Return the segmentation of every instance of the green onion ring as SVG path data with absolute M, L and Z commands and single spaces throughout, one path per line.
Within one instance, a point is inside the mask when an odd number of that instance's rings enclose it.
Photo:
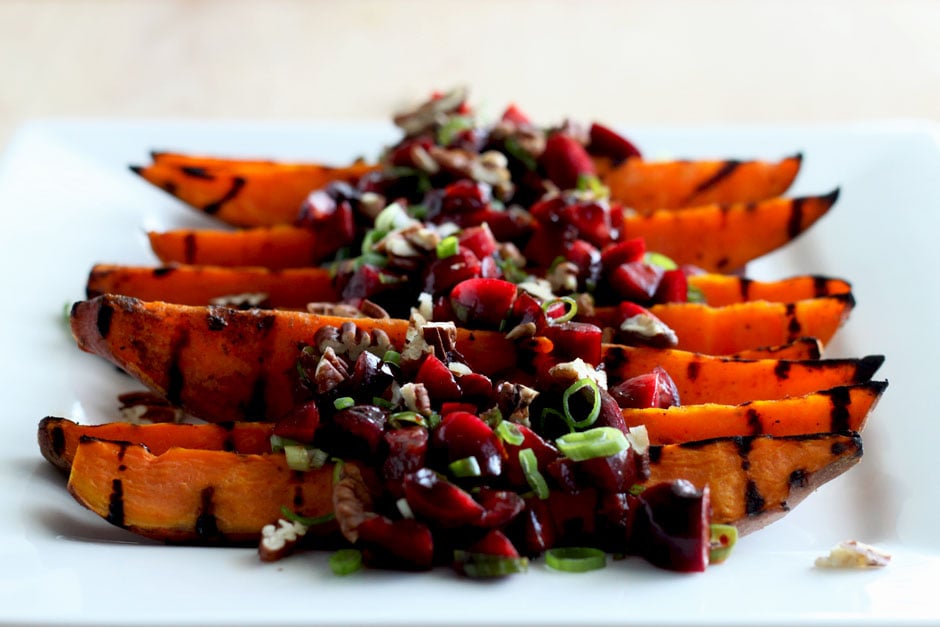
M 511 445 L 518 446 L 524 443 L 524 436 L 515 424 L 511 422 L 503 420 L 494 429 L 498 437 L 505 442 Z
M 556 444 L 563 454 L 574 461 L 584 461 L 590 459 L 602 457 L 609 457 L 627 449 L 630 445 L 623 432 L 614 427 L 597 427 L 581 432 L 573 432 L 562 436 L 556 439 Z
M 549 489 L 546 481 L 538 468 L 538 463 L 534 451 L 530 448 L 526 448 L 519 451 L 518 456 L 523 472 L 528 483 L 538 498 L 543 500 L 548 498 L 549 494 Z
M 482 471 L 478 461 L 475 457 L 472 456 L 456 460 L 450 463 L 448 467 L 452 474 L 456 477 L 476 477 L 482 475 Z
M 356 549 L 346 548 L 348 549 L 341 549 L 333 553 L 329 558 L 329 564 L 332 571 L 335 575 L 343 576 L 351 574 L 361 569 L 362 565 L 362 552 Z
M 454 550 L 454 561 L 461 565 L 463 571 L 467 576 L 475 578 L 484 578 L 499 577 L 528 571 L 528 559 L 524 557 L 507 557 L 496 555 L 469 552 L 461 550 Z
M 547 550 L 545 554 L 546 566 L 558 571 L 580 573 L 604 568 L 607 563 L 606 553 L 598 549 L 586 547 L 560 547 Z
M 601 397 L 599 392 L 597 383 L 591 378 L 586 377 L 578 380 L 566 389 L 563 394 L 562 405 L 565 420 L 572 429 L 581 429 L 592 425 L 597 419 L 599 415 L 601 406 Z M 591 410 L 585 418 L 579 421 L 573 418 L 570 408 L 570 397 L 584 388 L 591 388 L 593 395 L 593 404 Z
M 332 512 L 316 517 L 309 517 L 298 514 L 283 504 L 280 509 L 281 513 L 287 520 L 300 523 L 307 527 L 312 527 L 327 523 L 335 519 L 335 514 Z
M 732 525 L 714 523 L 710 525 L 710 541 L 709 564 L 718 564 L 723 562 L 727 559 L 736 543 L 738 536 L 738 532 L 736 527 Z
M 456 255 L 458 252 L 459 246 L 458 237 L 451 235 L 440 240 L 436 247 L 436 254 L 438 259 L 444 259 Z
M 578 309 L 578 305 L 574 298 L 567 296 L 560 296 L 543 302 L 541 306 L 544 312 L 548 312 L 550 308 L 559 303 L 565 303 L 568 307 L 566 313 L 562 316 L 558 318 L 548 318 L 549 324 L 558 325 L 570 321 L 576 316 Z
M 348 396 L 344 397 L 336 398 L 333 403 L 335 410 L 343 410 L 351 407 L 355 405 L 355 400 L 351 397 Z

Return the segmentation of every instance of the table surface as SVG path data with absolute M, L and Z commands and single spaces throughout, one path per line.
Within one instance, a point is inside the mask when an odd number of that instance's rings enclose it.
M 935 0 L 698 0 L 620 1 L 449 0 L 423 1 L 176 0 L 124 2 L 116 0 L 0 0 L 0 149 L 26 119 L 47 116 L 291 120 L 318 118 L 381 119 L 435 90 L 461 84 L 471 87 L 473 103 L 495 116 L 508 101 L 516 101 L 537 120 L 550 124 L 568 116 L 629 124 L 818 123 L 903 118 L 940 119 L 940 3 Z

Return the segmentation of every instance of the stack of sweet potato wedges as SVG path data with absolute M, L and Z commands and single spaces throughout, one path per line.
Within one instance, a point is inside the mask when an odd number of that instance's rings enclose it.
M 339 167 L 155 153 L 151 164 L 133 169 L 146 180 L 221 221 L 218 229 L 151 232 L 148 239 L 161 265 L 147 268 L 101 263 L 90 270 L 86 300 L 73 305 L 70 324 L 78 347 L 112 362 L 166 402 L 198 420 L 194 424 L 117 422 L 84 426 L 64 418 L 46 417 L 38 425 L 41 454 L 69 476 L 68 491 L 82 504 L 114 524 L 144 536 L 176 543 L 229 544 L 257 542 L 262 527 L 278 519 L 285 504 L 304 517 L 324 516 L 332 510 L 331 464 L 305 473 L 294 472 L 268 442 L 275 422 L 294 407 L 297 352 L 323 326 L 351 321 L 365 331 L 384 330 L 393 345 L 402 345 L 409 321 L 396 318 L 342 318 L 305 312 L 306 303 L 337 301 L 340 297 L 330 271 L 323 266 L 343 244 L 329 232 L 295 225 L 298 210 L 310 193 L 334 181 L 354 182 L 381 166 L 364 162 Z M 670 349 L 603 343 L 602 363 L 610 381 L 621 381 L 662 366 L 674 380 L 683 405 L 669 408 L 622 409 L 627 425 L 646 425 L 651 442 L 649 482 L 683 478 L 710 490 L 713 520 L 749 532 L 786 513 L 807 494 L 857 463 L 862 454 L 861 430 L 888 383 L 872 379 L 884 358 L 827 359 L 822 351 L 856 305 L 847 280 L 805 275 L 761 282 L 743 277 L 747 262 L 779 248 L 810 227 L 836 203 L 837 193 L 797 198 L 784 197 L 802 165 L 798 155 L 777 161 L 665 161 L 593 159 L 598 177 L 613 201 L 633 209 L 624 214 L 623 232 L 681 264 L 694 264 L 708 272 L 688 277 L 705 302 L 654 304 L 649 310 L 674 331 L 679 343 Z M 496 379 L 519 379 L 523 348 L 501 331 L 460 328 L 456 345 L 472 370 Z M 210 305 L 217 299 L 237 294 L 263 294 L 265 308 L 238 309 Z

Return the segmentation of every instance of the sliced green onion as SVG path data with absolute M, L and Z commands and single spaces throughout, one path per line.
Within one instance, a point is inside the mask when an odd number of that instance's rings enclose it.
M 413 205 L 410 205 L 408 209 L 409 214 L 414 218 L 420 220 L 424 219 L 428 213 L 428 207 L 423 204 L 417 204 Z
M 343 475 L 345 462 L 341 459 L 337 458 L 333 458 L 330 460 L 334 462 L 332 477 L 332 484 L 335 485 L 341 480 Z
M 627 490 L 630 495 L 636 496 L 640 495 L 646 488 L 646 486 L 639 484 L 634 484 Z
M 276 435 L 271 435 L 269 440 L 272 452 L 275 453 L 284 452 L 286 447 L 291 446 L 304 446 L 299 442 L 291 439 Z
M 436 137 L 438 145 L 446 147 L 452 142 L 461 131 L 472 129 L 475 125 L 472 117 L 460 115 L 455 115 L 450 117 L 439 129 Z
M 556 444 L 563 454 L 574 461 L 581 461 L 614 455 L 628 448 L 629 444 L 624 434 L 619 429 L 612 427 L 598 427 L 580 432 L 573 432 L 562 436 L 556 439 Z
M 598 197 L 605 197 L 609 196 L 609 188 L 603 185 L 599 178 L 595 175 L 585 174 L 581 174 L 578 178 L 576 186 L 577 191 L 589 191 Z
M 383 361 L 396 365 L 396 366 L 400 364 L 401 355 L 399 351 L 391 350 L 387 350 L 383 356 Z
M 335 519 L 335 514 L 332 512 L 316 517 L 309 517 L 298 514 L 283 504 L 280 509 L 281 513 L 287 520 L 305 525 L 307 527 L 314 527 L 331 521 Z
M 687 301 L 691 303 L 699 303 L 706 304 L 706 298 L 704 292 L 698 287 L 694 285 L 689 284 L 687 288 Z
M 302 445 L 286 445 L 283 449 L 288 467 L 296 471 L 300 471 L 304 472 L 316 468 L 314 451 L 319 449 L 308 448 Z M 319 464 L 321 468 L 325 460 Z
M 333 405 L 336 410 L 343 410 L 351 407 L 355 405 L 355 400 L 351 397 L 342 397 L 335 399 Z
M 372 253 L 374 254 L 373 246 L 385 236 L 385 233 L 381 232 L 377 229 L 373 229 L 366 232 L 361 243 L 361 254 L 366 255 Z
M 660 267 L 665 270 L 674 270 L 678 268 L 678 266 L 675 261 L 663 254 L 656 252 L 646 252 L 643 260 L 648 264 Z
M 471 456 L 453 461 L 448 466 L 451 473 L 456 477 L 474 477 L 481 476 L 482 472 L 478 461 L 475 457 Z
M 710 524 L 710 541 L 709 564 L 718 564 L 724 562 L 730 554 L 737 540 L 738 534 L 737 528 L 733 525 L 719 524 Z
M 433 412 L 426 417 L 428 429 L 433 429 L 437 427 L 440 423 L 442 419 L 441 415 L 437 412 Z
M 562 407 L 565 420 L 572 429 L 582 429 L 591 425 L 596 421 L 599 415 L 601 406 L 601 396 L 598 387 L 597 382 L 587 376 L 578 380 L 566 389 L 562 398 Z M 592 407 L 587 416 L 580 420 L 576 420 L 573 415 L 571 410 L 570 403 L 571 397 L 575 394 L 586 388 L 591 390 L 593 398 Z
M 437 257 L 440 259 L 444 259 L 455 255 L 458 253 L 459 243 L 456 236 L 451 235 L 442 239 L 437 245 L 436 250 Z
M 380 233 L 380 238 L 396 228 L 404 226 L 412 221 L 412 220 L 403 206 L 397 202 L 393 202 L 384 208 L 376 217 L 374 223 L 374 230 Z
M 567 296 L 562 296 L 543 302 L 542 307 L 543 311 L 548 312 L 550 308 L 560 303 L 567 305 L 567 312 L 559 318 L 548 318 L 550 324 L 561 324 L 569 321 L 573 319 L 577 313 L 578 309 L 578 305 L 574 298 Z
M 522 146 L 515 137 L 509 136 L 505 142 L 505 149 L 508 154 L 522 163 L 528 170 L 533 171 L 537 169 L 537 160 L 526 150 Z
M 503 423 L 503 418 L 501 410 L 496 406 L 495 406 L 479 414 L 479 417 L 489 426 L 495 430 L 499 425 Z
M 512 445 L 517 446 L 523 444 L 525 438 L 523 434 L 514 423 L 505 420 L 498 423 L 495 429 L 497 436 L 505 442 Z
M 549 494 L 549 489 L 546 481 L 538 469 L 538 463 L 534 451 L 530 448 L 526 448 L 519 451 L 518 457 L 525 477 L 529 485 L 535 493 L 538 498 L 543 500 L 548 498 Z
M 546 566 L 559 571 L 580 573 L 604 568 L 608 560 L 605 552 L 598 549 L 586 547 L 560 547 L 547 550 L 545 554 Z
M 392 409 L 395 405 L 390 401 L 378 396 L 374 396 L 372 400 L 372 404 L 378 407 L 385 409 Z
M 388 419 L 391 426 L 397 429 L 406 426 L 411 426 L 415 425 L 427 427 L 427 422 L 422 414 L 412 411 L 403 411 L 391 414 Z
M 467 576 L 475 578 L 486 578 L 506 576 L 511 574 L 527 572 L 528 568 L 528 559 L 524 557 L 507 557 L 495 555 L 454 550 L 454 559 L 461 567 L 463 571 Z
M 329 558 L 329 564 L 333 573 L 340 576 L 345 576 L 354 573 L 362 568 L 362 552 L 356 549 L 346 548 L 348 549 L 341 549 L 333 553 Z

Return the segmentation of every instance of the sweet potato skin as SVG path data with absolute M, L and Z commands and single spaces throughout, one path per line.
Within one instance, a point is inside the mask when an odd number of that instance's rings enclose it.
M 782 437 L 763 435 L 725 438 L 650 448 L 651 474 L 647 484 L 679 478 L 687 479 L 701 489 L 707 485 L 710 489 L 714 523 L 734 524 L 741 534 L 751 533 L 783 516 L 817 488 L 846 471 L 859 461 L 863 453 L 861 437 L 856 433 L 825 433 Z

